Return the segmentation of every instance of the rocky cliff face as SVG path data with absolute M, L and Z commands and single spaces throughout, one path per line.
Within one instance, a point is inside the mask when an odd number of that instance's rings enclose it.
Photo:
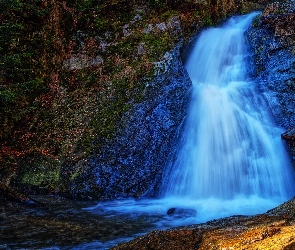
M 268 101 L 277 123 L 285 129 L 294 126 L 295 122 L 294 95 L 295 63 L 295 25 L 295 7 L 292 1 L 285 1 L 281 2 L 276 2 L 268 6 L 262 14 L 256 18 L 252 27 L 248 33 L 248 40 L 254 54 L 254 61 L 256 70 L 255 74 L 257 78 L 257 84 Z
M 122 0 L 110 1 L 88 0 L 84 1 L 40 0 L 0 1 L 0 64 L 4 66 L 0 70 L 0 180 L 5 186 L 28 187 L 28 191 L 32 191 L 33 187 L 48 192 L 64 192 L 73 194 L 72 189 L 92 185 L 84 178 L 86 173 L 93 176 L 92 165 L 98 170 L 93 171 L 98 178 L 96 185 L 99 190 L 115 188 L 122 189 L 122 196 L 127 194 L 126 188 L 116 187 L 114 178 L 101 177 L 104 173 L 109 176 L 111 167 L 114 167 L 114 174 L 118 176 L 126 166 L 130 166 L 134 160 L 130 155 L 136 155 L 135 166 L 139 167 L 139 162 L 149 161 L 147 165 L 156 163 L 154 171 L 159 171 L 158 166 L 163 159 L 164 148 L 171 145 L 170 137 L 165 144 L 168 132 L 173 137 L 180 120 L 179 114 L 184 115 L 184 106 L 179 101 L 186 94 L 179 94 L 180 83 L 184 73 L 179 67 L 179 59 L 176 50 L 171 52 L 181 39 L 186 38 L 192 33 L 207 25 L 211 25 L 230 14 L 245 9 L 240 1 L 224 0 L 215 2 L 177 1 L 132 1 Z M 148 153 L 144 156 L 148 143 L 155 152 L 162 152 L 158 155 L 152 156 Z M 140 129 L 136 131 L 132 122 L 137 119 L 141 122 Z M 172 101 L 173 95 L 179 105 L 179 113 L 174 112 L 177 108 Z M 120 156 L 120 152 L 109 153 L 113 150 L 121 150 L 125 156 Z M 126 140 L 136 140 L 129 144 L 122 143 Z M 139 140 L 143 141 L 145 147 L 139 147 Z M 168 87 L 170 79 L 175 86 Z M 173 73 L 172 64 L 178 68 Z M 122 133 L 129 134 L 123 139 Z M 133 153 L 132 148 L 138 148 Z M 85 180 L 85 185 L 79 185 Z M 94 166 L 99 160 L 103 161 Z M 103 179 L 109 183 L 105 185 Z M 159 155 L 161 159 L 155 160 Z
M 87 167 L 88 171 L 87 176 L 81 176 L 81 182 L 73 186 L 75 194 L 81 195 L 94 192 L 96 197 L 105 198 L 132 197 L 140 197 L 144 195 L 153 195 L 157 192 L 157 188 L 165 166 L 173 159 L 179 137 L 185 117 L 190 98 L 191 81 L 183 65 L 180 55 L 180 44 L 171 52 L 167 52 L 161 61 L 157 62 L 157 75 L 153 80 L 146 83 L 146 87 L 144 91 L 145 101 L 134 105 L 131 109 L 123 115 L 117 136 L 97 155 L 91 159 L 90 163 Z
M 295 101 L 294 97 L 295 85 L 295 25 L 295 5 L 294 1 L 282 1 L 272 3 L 263 11 L 261 15 L 257 17 L 247 35 L 249 44 L 253 53 L 254 59 L 254 75 L 257 85 L 268 102 L 276 123 L 284 129 L 287 130 L 295 126 Z M 295 156 L 293 143 L 287 142 L 291 157 L 294 166 L 294 162 Z

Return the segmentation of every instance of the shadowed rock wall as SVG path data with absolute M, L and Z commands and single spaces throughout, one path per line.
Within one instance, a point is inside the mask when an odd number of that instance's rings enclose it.
M 252 27 L 247 34 L 249 45 L 253 54 L 254 60 L 254 75 L 258 87 L 270 106 L 271 111 L 277 124 L 281 127 L 286 130 L 295 126 L 295 37 L 295 2 L 290 0 L 271 3 L 254 21 Z M 294 167 L 295 154 L 294 145 L 289 144 L 288 147 Z
M 134 106 L 122 117 L 121 124 L 118 135 L 113 141 L 106 146 L 102 152 L 91 160 L 89 176 L 92 176 L 91 186 L 85 179 L 79 183 L 86 186 L 75 187 L 74 190 L 82 190 L 81 195 L 85 192 L 94 192 L 98 194 L 103 198 L 132 197 L 139 197 L 145 195 L 156 195 L 158 186 L 164 168 L 168 161 L 173 159 L 175 153 L 179 135 L 182 128 L 190 98 L 191 81 L 184 67 L 180 57 L 180 44 L 173 51 L 165 54 L 162 61 L 158 62 L 158 67 L 161 72 L 150 82 L 146 83 L 146 87 L 144 95 L 146 100 Z

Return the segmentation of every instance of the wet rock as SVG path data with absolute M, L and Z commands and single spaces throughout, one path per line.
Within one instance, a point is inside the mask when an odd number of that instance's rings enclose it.
M 143 31 L 143 33 L 148 34 L 153 31 L 153 25 L 152 24 L 148 24 L 147 26 Z
M 16 202 L 29 205 L 42 205 L 41 203 L 31 198 L 25 194 L 20 191 L 5 184 L 1 182 L 0 183 L 0 204 L 10 201 Z M 0 220 L 1 222 L 1 217 Z
M 169 210 L 168 208 L 167 215 L 173 215 L 176 209 L 177 208 L 170 208 Z
M 291 36 L 295 34 L 295 14 L 291 13 L 292 14 L 272 15 L 263 15 L 261 18 L 261 23 L 264 27 L 273 31 L 275 37 L 287 36 Z
M 179 16 L 175 16 L 173 17 L 168 21 L 167 26 L 169 30 L 170 35 L 175 39 L 177 40 L 178 38 L 182 36 L 182 32 L 181 23 Z
M 146 53 L 145 46 L 144 48 L 145 44 L 144 43 L 140 43 L 137 48 L 137 54 L 140 55 L 141 55 Z
M 250 47 L 254 57 L 253 74 L 256 78 L 257 85 L 268 102 L 275 119 L 279 126 L 287 129 L 295 125 L 293 117 L 295 113 L 293 88 L 292 82 L 295 77 L 294 67 L 295 63 L 295 59 L 293 51 L 295 44 L 295 20 L 294 7 L 293 1 L 285 1 L 281 3 L 276 2 L 270 5 L 255 22 L 256 24 L 248 31 L 247 36 Z
M 294 104 L 295 100 L 294 95 L 295 63 L 295 7 L 294 1 L 288 0 L 273 3 L 269 5 L 263 13 L 257 17 L 252 27 L 247 33 L 247 37 L 254 61 L 252 70 L 257 86 L 268 103 L 274 118 L 279 127 L 284 129 L 280 134 L 295 126 L 295 108 Z M 287 142 L 288 149 L 293 167 L 295 170 L 295 144 Z
M 128 24 L 127 24 L 123 26 L 123 33 L 125 37 L 127 37 L 131 35 L 130 25 Z
M 172 216 L 178 216 L 183 217 L 188 216 L 193 217 L 197 215 L 197 211 L 193 209 L 185 208 L 170 208 L 169 210 L 168 208 L 167 215 Z
M 166 31 L 167 28 L 165 23 L 163 22 L 164 23 L 160 23 L 156 24 L 156 27 L 163 32 Z
M 92 66 L 97 66 L 103 63 L 103 58 L 100 56 L 98 56 L 94 58 L 92 58 L 84 54 L 79 54 L 74 56 L 73 56 L 67 60 L 64 61 L 64 67 L 69 70 L 76 70 L 86 68 Z
M 120 244 L 112 249 L 116 250 L 131 249 L 180 249 L 197 249 L 201 250 L 214 249 L 243 249 L 247 250 L 260 249 L 274 249 L 272 250 L 284 249 L 291 250 L 295 245 L 295 239 L 294 234 L 295 226 L 295 218 L 292 211 L 295 211 L 295 201 L 293 199 L 264 214 L 253 216 L 236 216 L 210 221 L 206 223 L 176 228 L 164 231 L 153 231 L 143 236 L 138 237 L 129 242 Z

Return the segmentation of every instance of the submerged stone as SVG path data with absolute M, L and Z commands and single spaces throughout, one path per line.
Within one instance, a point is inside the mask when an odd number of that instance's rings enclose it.
M 197 215 L 197 211 L 195 209 L 185 208 L 170 208 L 169 210 L 168 208 L 167 215 L 172 216 L 178 216 L 183 217 L 188 216 L 193 217 Z

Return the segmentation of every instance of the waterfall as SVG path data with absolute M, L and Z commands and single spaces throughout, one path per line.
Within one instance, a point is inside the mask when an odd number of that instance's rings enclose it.
M 159 199 L 120 199 L 112 201 L 101 202 L 87 210 L 104 215 L 108 217 L 114 216 L 129 215 L 133 218 L 138 218 L 142 215 L 157 228 L 165 229 L 170 227 L 205 222 L 209 220 L 238 214 L 249 215 L 265 212 L 292 197 L 295 193 L 293 172 L 287 155 L 280 137 L 282 130 L 275 125 L 268 107 L 260 93 L 256 91 L 254 83 L 249 76 L 247 71 L 249 56 L 244 39 L 244 33 L 257 13 L 252 13 L 244 16 L 233 17 L 221 27 L 204 30 L 199 36 L 185 66 L 193 83 L 193 88 L 191 101 L 176 159 L 166 169 L 160 189 Z M 132 221 L 134 226 L 138 221 Z
M 167 197 L 171 196 L 192 199 L 204 199 L 215 198 L 223 200 L 227 200 L 242 196 L 247 197 L 255 196 L 267 199 L 278 199 L 285 200 L 294 194 L 294 184 L 290 164 L 283 145 L 278 136 L 280 132 L 275 127 L 267 107 L 261 95 L 255 91 L 253 84 L 247 75 L 247 50 L 243 36 L 251 21 L 257 13 L 253 13 L 249 15 L 231 18 L 223 27 L 207 29 L 201 33 L 185 66 L 193 82 L 193 91 L 191 103 L 178 155 L 174 164 L 167 170 L 162 187 L 162 196 Z

